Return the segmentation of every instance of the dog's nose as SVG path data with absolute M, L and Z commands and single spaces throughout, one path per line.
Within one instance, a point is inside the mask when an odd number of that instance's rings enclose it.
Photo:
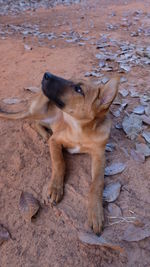
M 53 75 L 51 73 L 47 72 L 44 74 L 44 79 L 47 80 L 51 79 L 52 77 L 53 79 Z

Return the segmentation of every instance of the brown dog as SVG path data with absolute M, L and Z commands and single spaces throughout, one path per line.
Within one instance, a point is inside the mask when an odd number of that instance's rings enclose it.
M 111 124 L 108 114 L 108 110 L 118 91 L 119 78 L 113 78 L 105 85 L 100 87 L 94 86 L 84 81 L 78 82 L 63 79 L 49 73 L 45 73 L 42 82 L 42 87 L 43 93 L 41 92 L 32 103 L 28 111 L 14 114 L 10 114 L 3 111 L 0 112 L 0 117 L 10 119 L 30 118 L 38 121 L 37 128 L 40 134 L 45 138 L 47 138 L 47 132 L 44 127 L 51 128 L 53 133 L 48 141 L 50 150 L 52 165 L 52 176 L 48 184 L 44 188 L 43 193 L 43 197 L 46 203 L 50 202 L 55 204 L 60 201 L 63 195 L 64 182 L 65 166 L 62 151 L 63 146 L 71 153 L 87 153 L 91 155 L 92 161 L 92 181 L 89 192 L 88 205 L 88 220 L 89 224 L 97 234 L 101 232 L 104 218 L 103 215 L 102 198 L 104 183 L 105 150 L 105 146 L 109 137 Z

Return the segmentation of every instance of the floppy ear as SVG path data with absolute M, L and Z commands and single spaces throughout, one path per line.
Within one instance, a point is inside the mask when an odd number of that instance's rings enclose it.
M 115 78 L 111 78 L 109 82 L 100 89 L 99 100 L 100 98 L 100 107 L 101 111 L 103 109 L 108 109 L 111 104 L 116 96 L 118 91 L 118 89 L 120 78 L 118 77 L 113 77 Z

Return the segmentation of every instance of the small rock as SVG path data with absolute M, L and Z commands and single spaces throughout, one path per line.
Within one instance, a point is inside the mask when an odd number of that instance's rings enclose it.
M 116 129 L 121 130 L 122 128 L 122 124 L 121 123 L 117 123 L 115 126 Z
M 107 202 L 112 202 L 116 200 L 119 196 L 120 194 L 121 184 L 118 182 L 114 183 L 112 183 L 108 185 L 104 188 L 103 195 L 103 199 Z
M 100 78 L 102 75 L 101 73 L 98 73 L 94 71 L 90 71 L 92 72 L 86 72 L 84 76 L 87 77 L 93 76 L 94 77 Z
M 103 71 L 105 71 L 109 72 L 113 70 L 113 67 L 105 67 L 104 66 Z
M 0 224 L 0 245 L 5 241 L 6 241 L 10 239 L 10 235 L 7 229 Z
M 13 104 L 18 104 L 22 101 L 20 99 L 16 98 L 5 98 L 7 99 L 3 99 L 3 102 L 6 104 L 12 105 Z
M 78 42 L 78 45 L 81 46 L 85 46 L 85 43 L 81 42 Z
M 105 67 L 105 61 L 100 61 L 99 64 L 100 69 L 101 68 Z
M 131 68 L 129 65 L 120 64 L 120 70 L 122 70 L 128 72 L 132 69 Z
M 134 97 L 137 98 L 135 97 L 140 97 L 140 94 L 133 88 L 132 88 L 128 91 L 130 91 L 130 96 L 134 98 Z
M 105 168 L 105 175 L 108 176 L 119 174 L 119 173 L 123 172 L 126 166 L 125 164 L 121 163 L 114 163 L 109 166 Z
M 142 128 L 142 119 L 141 117 L 137 115 L 132 113 L 132 114 L 128 115 L 130 116 L 125 116 L 123 120 L 122 125 L 124 131 L 131 140 L 134 140 L 138 135 L 141 132 Z
M 121 77 L 120 79 L 120 83 L 124 83 L 127 82 L 127 78 L 125 77 Z
M 140 101 L 145 102 L 149 102 L 150 100 L 150 96 L 148 95 L 141 95 L 140 97 Z M 145 105 L 148 105 L 148 103 L 145 103 Z
M 131 155 L 134 160 L 140 163 L 144 163 L 145 161 L 145 156 L 138 151 L 137 151 L 133 149 L 131 151 Z
M 140 144 L 136 143 L 136 151 L 137 151 L 143 155 L 147 157 L 150 156 L 150 149 L 146 144 L 142 143 Z
M 145 108 L 144 106 L 140 105 L 136 107 L 135 107 L 133 111 L 133 113 L 141 115 L 144 114 Z
M 111 111 L 111 112 L 113 115 L 113 116 L 117 118 L 120 117 L 120 110 L 119 109 L 115 111 Z
M 108 143 L 107 145 L 106 143 L 106 151 L 109 152 L 113 152 L 113 151 L 115 147 L 116 146 L 112 143 Z
M 104 76 L 101 81 L 104 85 L 105 84 L 109 81 L 109 78 L 105 76 L 105 78 Z
M 142 117 L 142 121 L 146 124 L 150 125 L 150 117 L 149 117 L 145 115 L 142 115 L 144 116 L 140 116 Z
M 30 91 L 34 93 L 38 93 L 40 90 L 40 88 L 38 87 L 28 86 L 30 87 L 24 87 L 24 90 Z
M 149 144 L 150 142 L 150 132 L 146 131 L 145 130 L 142 134 L 142 135 Z
M 130 35 L 133 37 L 135 37 L 139 36 L 139 33 L 137 32 L 132 32 Z
M 128 96 L 129 93 L 127 89 L 121 89 L 120 88 L 119 93 L 124 97 Z
M 145 114 L 148 116 L 150 116 L 150 105 L 149 105 L 145 107 Z
M 32 50 L 32 47 L 28 46 L 30 45 L 25 44 L 24 47 L 24 49 L 28 51 Z

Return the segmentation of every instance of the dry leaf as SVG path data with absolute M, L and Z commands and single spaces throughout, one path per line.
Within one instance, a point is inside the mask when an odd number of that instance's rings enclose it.
M 9 240 L 10 239 L 10 235 L 7 229 L 1 225 L 0 226 L 0 245 L 5 241 Z
M 150 237 L 150 225 L 146 225 L 143 227 L 136 227 L 136 226 L 132 224 L 133 225 L 129 225 L 129 226 L 125 232 L 124 233 L 123 240 L 130 242 L 135 241 L 139 241 L 144 239 L 148 237 Z
M 108 210 L 110 215 L 114 217 L 121 217 L 122 215 L 122 213 L 120 207 L 113 203 L 109 203 L 108 206 Z
M 116 250 L 122 253 L 123 252 L 123 248 L 122 248 L 118 245 L 117 245 L 105 240 L 102 236 L 99 237 L 94 234 L 90 233 L 83 232 L 79 232 L 78 235 L 79 240 L 83 243 L 87 245 L 94 246 L 98 246 L 103 247 L 110 248 L 114 250 Z
M 19 207 L 23 217 L 24 217 L 25 221 L 29 222 L 30 220 L 31 222 L 32 217 L 36 215 L 40 207 L 39 201 L 30 193 L 26 192 L 22 192 L 20 198 Z

